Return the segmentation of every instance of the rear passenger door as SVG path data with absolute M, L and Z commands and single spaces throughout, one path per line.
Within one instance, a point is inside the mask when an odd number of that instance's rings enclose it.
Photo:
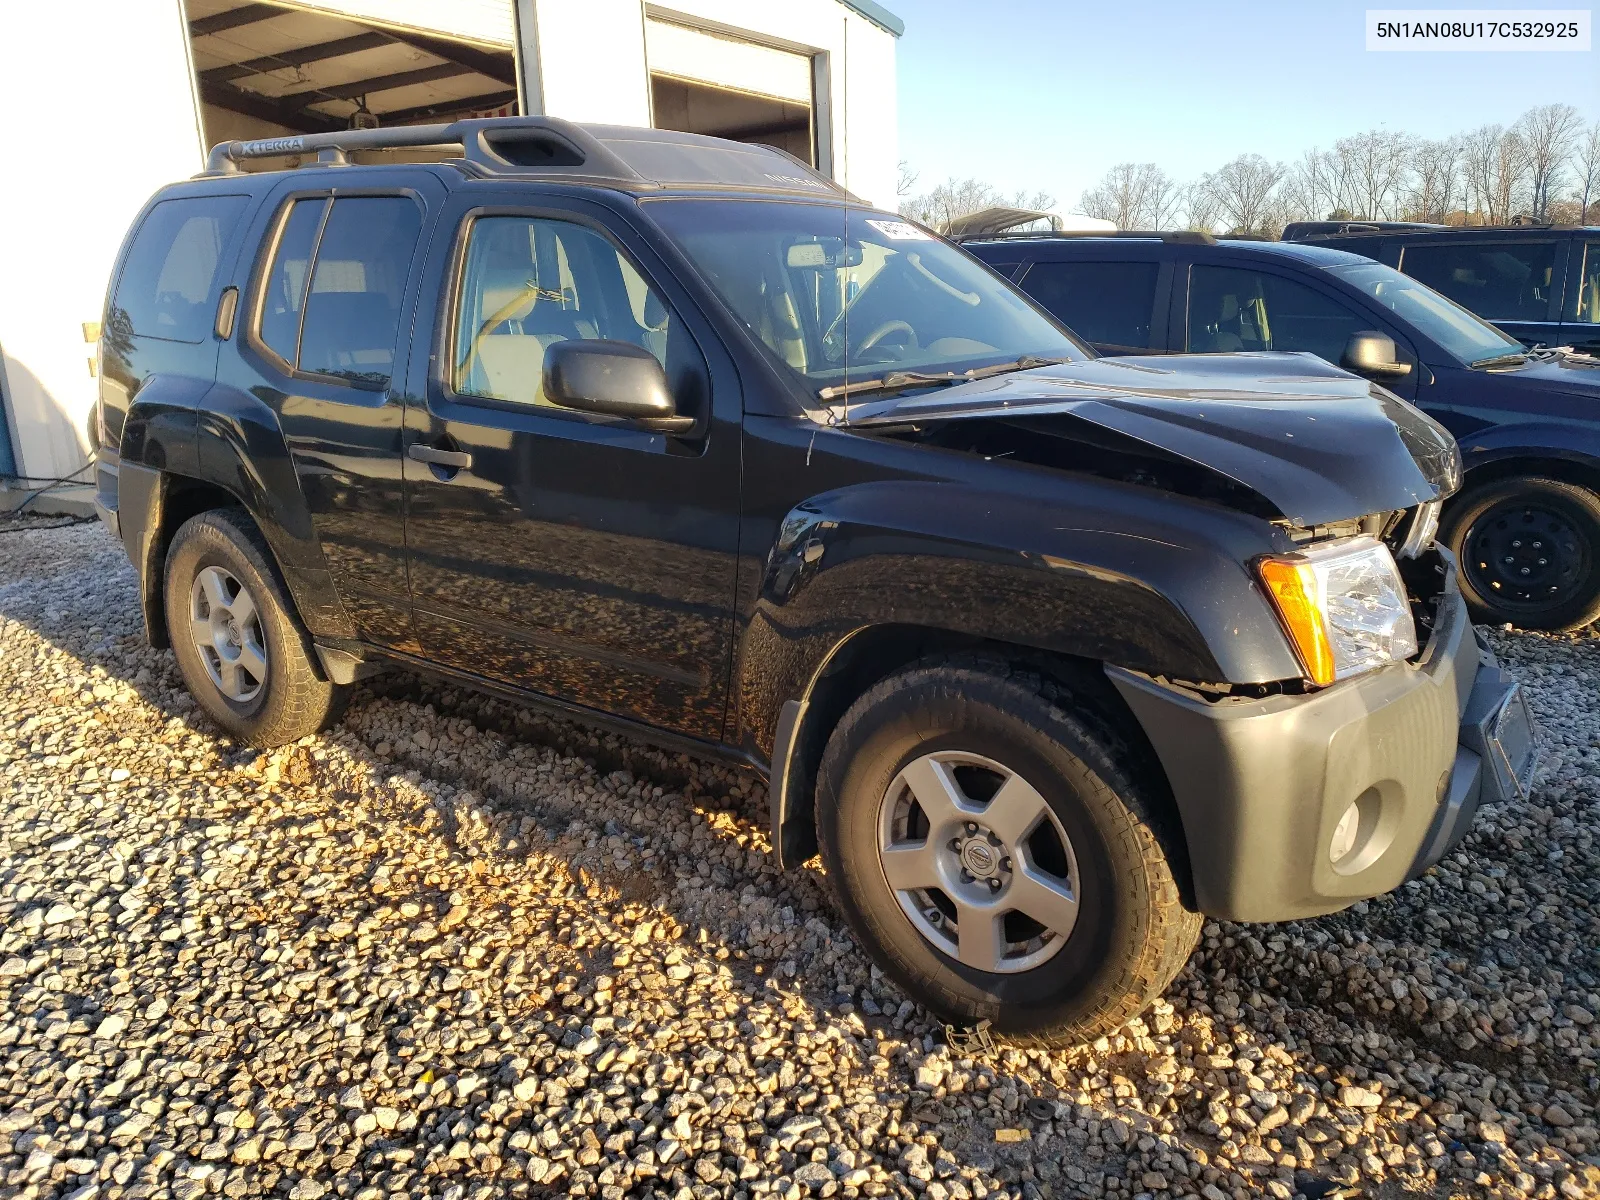
M 1110 355 L 1144 355 L 1164 348 L 1164 317 L 1168 305 L 1171 265 L 1155 259 L 1121 256 L 1032 261 L 1019 283 L 1023 290 L 1082 339 L 1090 342 L 1099 353 Z
M 218 379 L 264 400 L 276 413 L 332 586 L 355 625 L 356 639 L 402 650 L 415 650 L 406 573 L 401 455 L 402 389 L 423 234 L 445 193 L 438 181 L 415 172 L 388 176 L 364 173 L 362 189 L 315 187 L 290 178 L 268 206 L 251 288 L 241 307 L 239 355 Z
M 1547 237 L 1509 237 L 1499 241 L 1437 239 L 1432 236 L 1404 245 L 1398 268 L 1527 344 L 1557 344 L 1560 340 L 1561 304 L 1568 243 Z

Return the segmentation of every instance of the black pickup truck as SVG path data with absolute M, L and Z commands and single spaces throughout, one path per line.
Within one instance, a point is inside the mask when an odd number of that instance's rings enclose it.
M 999 277 L 945 241 L 859 201 L 780 151 L 681 134 L 515 119 L 221 144 L 202 177 L 161 190 L 137 219 L 115 268 L 101 346 L 99 503 L 138 570 L 149 638 L 172 648 L 190 689 L 217 724 L 254 745 L 302 737 L 331 721 L 346 685 L 387 665 L 424 670 L 768 774 L 774 854 L 787 866 L 821 852 L 842 907 L 864 944 L 910 993 L 944 1015 L 1038 1042 L 1095 1036 L 1137 1014 L 1183 968 L 1204 914 L 1262 922 L 1329 912 L 1397 887 L 1456 844 L 1481 798 L 1518 795 L 1532 772 L 1533 740 L 1521 694 L 1476 640 L 1434 522 L 1460 471 L 1451 438 L 1408 404 L 1309 357 L 1264 365 L 1248 356 L 1101 359 Z M 363 148 L 459 146 L 460 158 L 424 165 L 354 165 Z M 240 164 L 285 153 L 317 158 L 301 169 L 244 172 Z

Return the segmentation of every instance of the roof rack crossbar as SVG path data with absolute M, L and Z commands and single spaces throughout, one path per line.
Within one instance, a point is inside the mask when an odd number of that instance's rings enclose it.
M 292 135 L 258 140 L 221 142 L 210 150 L 205 176 L 237 174 L 243 161 L 289 155 L 312 155 L 322 164 L 345 162 L 350 151 L 426 147 L 460 147 L 464 158 L 487 173 L 496 174 L 544 166 L 553 171 L 627 180 L 635 184 L 649 182 L 581 126 L 558 118 L 466 119 L 448 123 Z

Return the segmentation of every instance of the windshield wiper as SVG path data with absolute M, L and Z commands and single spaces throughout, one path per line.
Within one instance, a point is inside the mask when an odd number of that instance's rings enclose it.
M 914 387 L 963 383 L 1008 373 L 1069 362 L 1071 359 L 1029 355 L 1025 355 L 1015 360 L 960 372 L 927 373 L 912 371 L 891 371 L 880 377 L 820 389 L 818 396 L 825 401 L 860 393 L 897 390 Z
M 1473 361 L 1469 364 L 1472 369 L 1485 369 L 1500 366 L 1520 365 L 1529 361 L 1530 357 L 1529 353 L 1525 351 L 1518 351 L 1488 357 Z

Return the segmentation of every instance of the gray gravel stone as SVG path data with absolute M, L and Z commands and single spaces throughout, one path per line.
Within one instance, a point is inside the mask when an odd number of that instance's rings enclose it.
M 167 1197 L 599 1196 L 989 1200 L 1089 1196 L 1165 1200 L 1323 1194 L 1575 1197 L 1599 1194 L 1600 853 L 1594 832 L 1600 797 L 1600 640 L 1489 631 L 1495 650 L 1526 680 L 1547 755 L 1529 801 L 1484 809 L 1464 845 L 1423 878 L 1343 914 L 1271 928 L 1208 923 L 1198 954 L 1161 1003 L 1115 1036 L 1055 1053 L 1005 1048 L 969 1057 L 861 956 L 816 872 L 775 873 L 767 851 L 763 786 L 752 777 L 406 676 L 385 677 L 358 688 L 343 722 L 323 736 L 271 753 L 234 746 L 198 714 L 167 654 L 143 645 L 132 570 L 101 528 L 10 521 L 0 544 L 0 1196 L 116 1200 Z

